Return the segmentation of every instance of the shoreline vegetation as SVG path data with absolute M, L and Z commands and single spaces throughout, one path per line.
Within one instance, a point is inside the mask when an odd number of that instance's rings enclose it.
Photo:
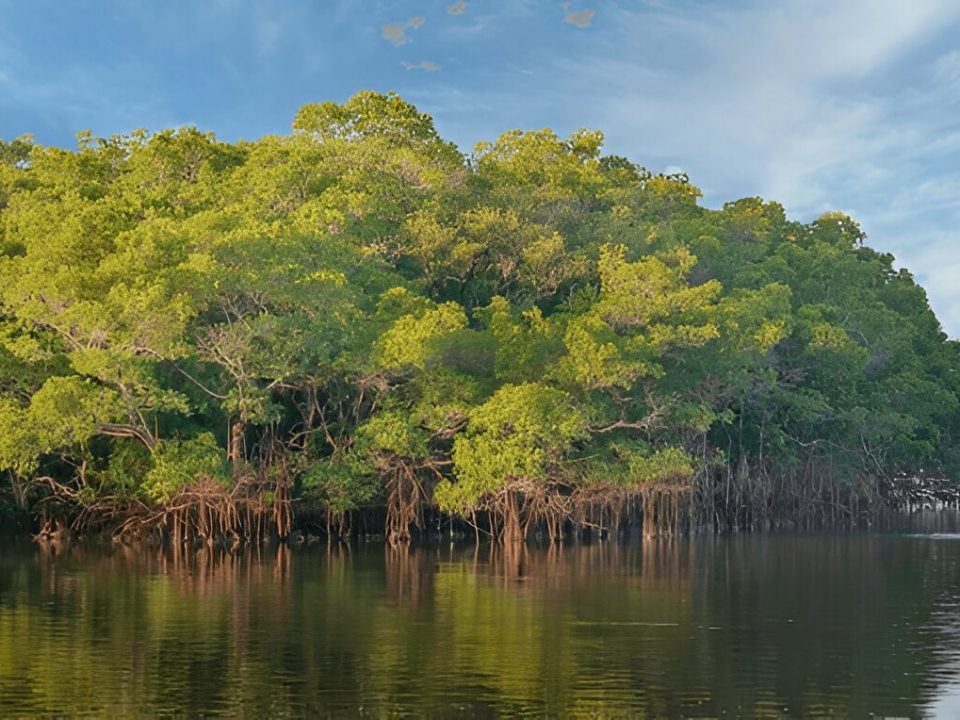
M 697 205 L 701 192 L 683 174 L 657 175 L 623 157 L 603 154 L 600 132 L 511 131 L 465 155 L 438 135 L 431 118 L 397 96 L 363 92 L 345 102 L 304 105 L 290 134 L 228 144 L 190 127 L 101 138 L 82 132 L 75 151 L 42 146 L 25 137 L 0 143 L 0 518 L 27 518 L 41 541 L 74 534 L 233 546 L 266 538 L 381 536 L 393 544 L 436 532 L 503 541 L 685 532 L 870 526 L 888 509 L 958 505 L 960 469 L 960 343 L 947 338 L 912 275 L 869 245 L 855 220 L 834 211 L 806 224 L 788 219 L 780 204 L 747 197 L 714 210 Z

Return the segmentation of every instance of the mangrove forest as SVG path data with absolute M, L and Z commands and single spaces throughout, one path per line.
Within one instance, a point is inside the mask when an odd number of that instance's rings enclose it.
M 47 538 L 63 533 L 230 545 L 264 538 L 381 536 L 393 543 L 439 535 L 515 540 L 732 530 L 869 526 L 888 509 L 956 501 L 960 464 L 960 343 L 947 338 L 915 278 L 867 240 L 854 219 L 834 211 L 807 223 L 789 219 L 781 205 L 751 196 L 708 209 L 685 174 L 659 175 L 624 157 L 604 153 L 601 132 L 510 131 L 465 153 L 439 135 L 431 118 L 395 94 L 361 93 L 341 104 L 328 102 L 301 107 L 288 135 L 228 143 L 192 127 L 101 137 L 81 132 L 75 150 L 43 146 L 24 136 L 0 144 L 0 517 Z

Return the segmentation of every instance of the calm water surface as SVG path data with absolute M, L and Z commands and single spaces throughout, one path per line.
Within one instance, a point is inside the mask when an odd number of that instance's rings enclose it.
M 548 549 L 434 548 L 395 550 L 379 546 L 280 548 L 230 555 L 71 546 L 54 553 L 26 543 L 4 543 L 0 552 L 0 716 L 406 716 L 579 715 L 593 717 L 693 716 L 698 717 L 895 716 L 960 718 L 960 536 L 948 532 L 932 535 L 748 536 L 639 544 L 597 544 Z

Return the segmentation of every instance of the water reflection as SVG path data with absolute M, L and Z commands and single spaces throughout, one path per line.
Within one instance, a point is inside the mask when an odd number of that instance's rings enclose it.
M 596 716 L 924 715 L 956 717 L 960 680 L 960 542 L 928 537 L 870 536 L 745 537 L 624 544 L 609 543 L 547 547 L 385 548 L 381 546 L 249 549 L 239 554 L 67 546 L 45 551 L 32 545 L 6 547 L 0 559 L 0 715 L 87 715 L 228 714 L 290 716 L 310 714 L 391 715 L 578 714 Z

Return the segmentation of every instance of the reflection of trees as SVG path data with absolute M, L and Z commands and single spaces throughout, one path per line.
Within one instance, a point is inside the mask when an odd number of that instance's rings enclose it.
M 936 667 L 938 673 L 935 684 L 936 690 L 923 710 L 932 717 L 960 717 L 960 594 L 945 599 L 939 606 L 933 617 L 933 625 L 942 628 L 940 640 L 933 646 L 932 651 L 937 658 Z
M 118 546 L 107 552 L 66 545 L 58 553 L 18 552 L 0 557 L 0 714 L 125 714 L 185 713 L 302 714 L 328 710 L 357 715 L 360 697 L 368 715 L 439 714 L 456 706 L 501 713 L 632 715 L 715 715 L 741 707 L 744 713 L 865 715 L 870 712 L 910 715 L 930 703 L 957 668 L 955 605 L 960 546 L 881 537 L 801 538 L 745 538 L 535 547 L 522 544 L 473 546 L 467 549 L 363 546 L 290 550 L 283 546 L 229 554 L 210 550 L 149 552 Z
M 913 716 L 916 706 L 925 704 L 933 687 L 939 683 L 942 665 L 935 655 L 945 638 L 931 615 L 941 603 L 943 592 L 955 594 L 959 556 L 955 547 L 945 556 L 923 542 L 876 536 L 774 538 L 765 543 L 754 535 L 703 545 L 697 565 L 696 615 L 710 618 L 718 630 L 700 636 L 694 671 L 713 675 L 713 693 L 717 708 L 738 704 L 762 714 L 786 706 L 799 715 L 822 714 L 828 711 L 845 716 L 865 716 L 871 713 Z

